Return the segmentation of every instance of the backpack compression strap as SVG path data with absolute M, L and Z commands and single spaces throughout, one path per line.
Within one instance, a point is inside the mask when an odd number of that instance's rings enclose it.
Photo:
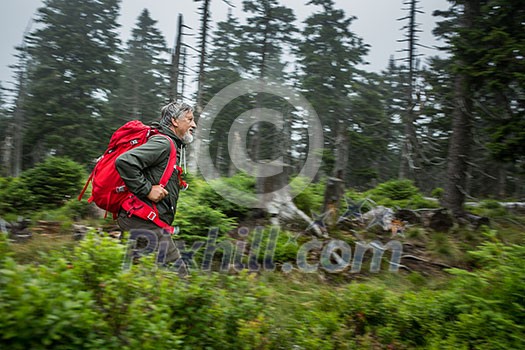
M 122 203 L 122 209 L 128 213 L 128 216 L 135 216 L 140 218 L 144 220 L 150 220 L 159 227 L 163 229 L 170 234 L 174 234 L 174 227 L 161 220 L 158 216 L 158 211 L 139 199 L 134 195 L 129 195 L 131 196 Z

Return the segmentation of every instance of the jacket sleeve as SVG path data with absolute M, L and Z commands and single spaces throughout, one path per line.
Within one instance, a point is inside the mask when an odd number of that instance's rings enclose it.
M 152 137 L 145 143 L 120 155 L 115 162 L 116 168 L 127 187 L 131 192 L 140 197 L 147 197 L 153 185 L 152 180 L 145 176 L 145 169 L 160 166 L 166 162 L 170 152 L 170 145 L 169 141 L 163 137 Z

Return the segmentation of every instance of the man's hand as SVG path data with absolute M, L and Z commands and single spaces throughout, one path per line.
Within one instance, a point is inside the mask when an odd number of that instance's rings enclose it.
M 153 185 L 151 189 L 151 190 L 147 196 L 148 199 L 156 203 L 160 201 L 165 198 L 168 194 L 168 192 L 166 189 L 159 185 Z

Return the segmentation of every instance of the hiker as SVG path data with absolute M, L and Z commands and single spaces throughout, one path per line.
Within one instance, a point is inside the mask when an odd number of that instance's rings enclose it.
M 124 153 L 117 158 L 115 165 L 127 188 L 140 199 L 157 210 L 159 218 L 169 225 L 173 222 L 179 194 L 179 175 L 176 169 L 165 187 L 158 184 L 167 166 L 170 155 L 170 142 L 167 138 L 153 136 L 145 143 Z M 193 141 L 193 132 L 196 127 L 193 114 L 193 108 L 187 104 L 179 102 L 171 102 L 161 109 L 161 121 L 153 123 L 152 127 L 158 129 L 160 133 L 169 136 L 176 144 L 177 164 L 185 162 L 185 146 Z M 164 262 L 169 263 L 179 258 L 177 249 L 170 235 L 152 221 L 135 216 L 120 208 L 117 219 L 118 224 L 123 231 L 142 230 L 152 232 L 158 237 L 158 247 L 161 243 L 168 244 Z

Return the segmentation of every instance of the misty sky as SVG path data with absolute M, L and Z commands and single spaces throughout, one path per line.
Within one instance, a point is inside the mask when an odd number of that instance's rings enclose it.
M 404 37 L 401 28 L 406 22 L 397 21 L 397 19 L 405 16 L 407 12 L 402 10 L 404 0 L 335 0 L 336 6 L 343 9 L 347 15 L 351 15 L 357 17 L 349 28 L 370 45 L 369 55 L 365 58 L 370 64 L 361 68 L 378 72 L 385 68 L 391 55 L 399 59 L 407 54 L 398 51 L 404 48 L 407 44 L 396 42 Z M 172 48 L 176 32 L 176 20 L 179 12 L 183 14 L 185 23 L 197 31 L 199 27 L 196 3 L 192 0 L 121 0 L 121 15 L 119 19 L 122 41 L 128 40 L 131 28 L 135 25 L 137 18 L 144 7 L 148 9 L 152 18 L 158 21 L 157 26 L 164 35 L 168 46 Z M 10 87 L 9 82 L 13 81 L 12 71 L 8 66 L 16 62 L 14 47 L 21 44 L 24 31 L 35 15 L 38 7 L 42 6 L 44 0 L 1 0 L 0 23 L 0 29 L 2 34 L 0 38 L 0 80 L 4 87 Z M 447 0 L 421 0 L 420 8 L 426 13 L 418 15 L 418 21 L 421 25 L 420 43 L 427 46 L 433 46 L 438 44 L 431 33 L 435 25 L 435 18 L 431 15 L 435 9 L 445 9 L 449 6 Z M 312 6 L 305 6 L 308 0 L 281 0 L 280 3 L 293 9 L 298 19 L 297 23 L 301 28 L 303 19 L 319 8 Z M 212 0 L 212 21 L 217 22 L 225 19 L 228 6 L 221 0 Z M 235 5 L 234 15 L 241 17 L 242 0 L 228 0 Z M 420 48 L 418 52 L 427 56 L 441 54 L 436 50 Z M 188 37 L 187 42 L 191 44 L 192 38 Z

